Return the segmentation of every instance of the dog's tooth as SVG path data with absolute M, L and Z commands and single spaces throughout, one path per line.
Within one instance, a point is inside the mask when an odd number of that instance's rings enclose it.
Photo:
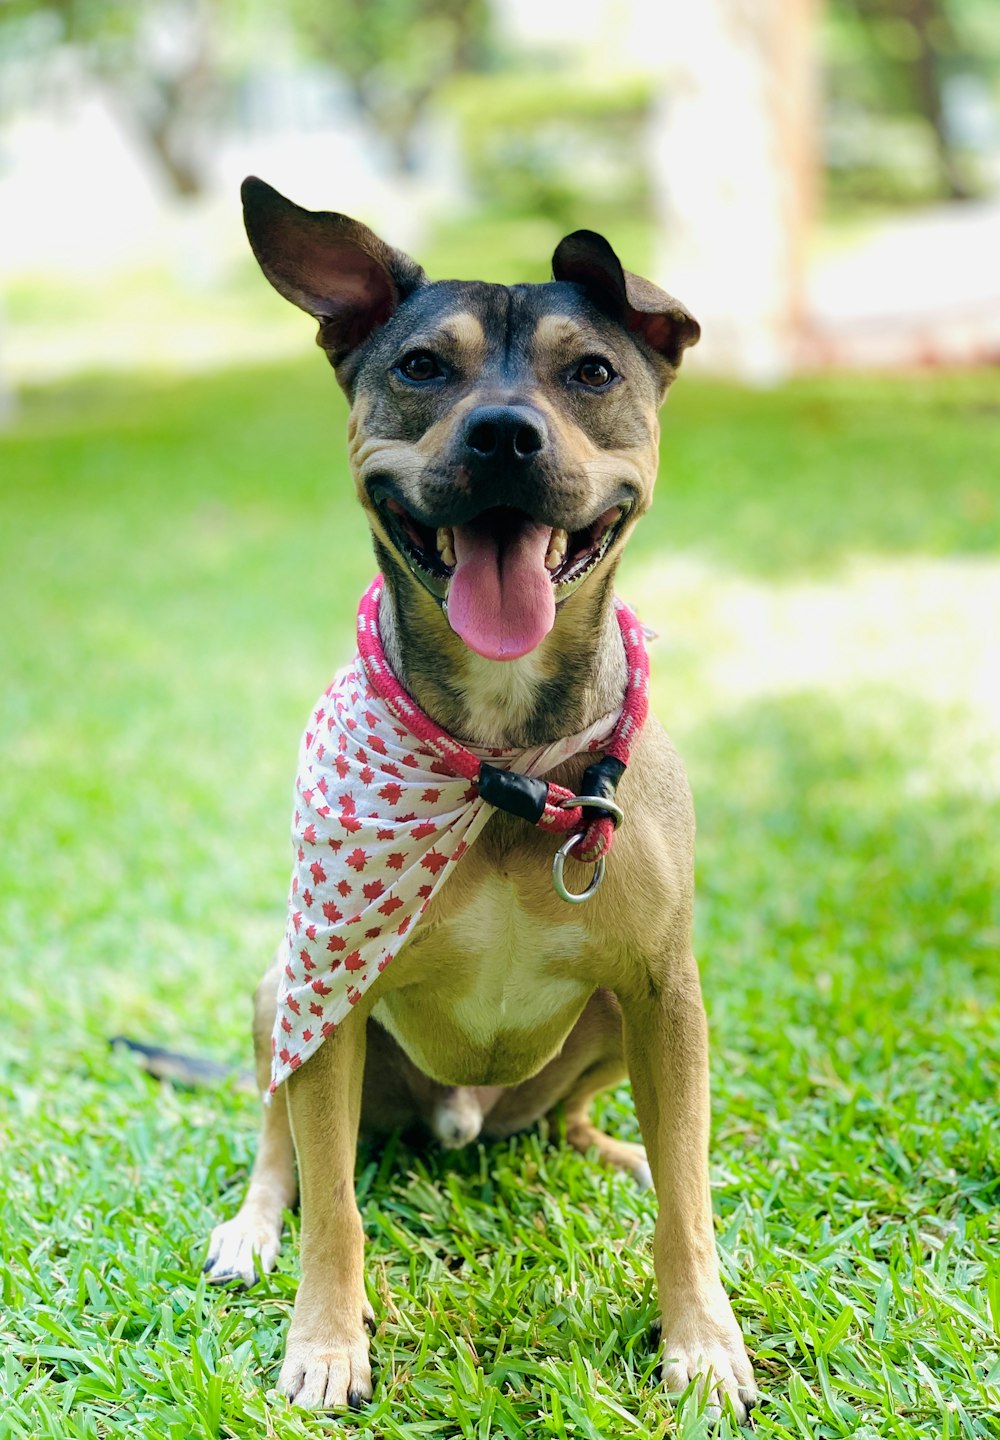
M 563 529 L 554 529 L 550 538 L 549 547 L 545 557 L 545 565 L 547 569 L 555 571 L 561 565 L 565 558 L 568 545 L 568 533 Z
M 443 564 L 449 567 L 454 567 L 456 563 L 456 558 L 454 550 L 454 539 L 452 527 L 439 527 L 436 533 L 436 546 Z

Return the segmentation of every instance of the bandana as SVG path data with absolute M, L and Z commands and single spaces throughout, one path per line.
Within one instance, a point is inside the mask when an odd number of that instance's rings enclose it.
M 415 705 L 388 668 L 378 636 L 379 576 L 362 599 L 358 619 L 359 653 L 336 677 L 317 703 L 302 741 L 296 782 L 292 837 L 295 852 L 272 1052 L 271 1094 L 318 1049 L 403 947 L 427 907 L 494 813 L 474 777 L 484 761 L 489 769 L 538 778 L 574 755 L 605 750 L 623 760 L 645 716 L 649 674 L 638 621 L 619 601 L 616 606 L 630 664 L 625 706 L 581 733 L 526 750 L 473 749 L 450 738 Z M 587 816 L 559 804 L 570 793 L 552 785 L 537 824 L 560 833 L 586 826 L 585 842 L 601 854 L 609 847 L 610 821 L 588 822 Z

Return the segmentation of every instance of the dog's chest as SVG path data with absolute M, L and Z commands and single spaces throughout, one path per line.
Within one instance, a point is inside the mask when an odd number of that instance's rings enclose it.
M 456 913 L 423 936 L 418 934 L 399 961 L 408 982 L 376 1005 L 375 1016 L 395 1037 L 418 1066 L 448 1084 L 513 1083 L 537 1071 L 561 1043 L 595 986 L 580 973 L 580 956 L 589 939 L 584 925 L 568 920 L 554 925 L 538 919 L 519 902 L 515 886 L 499 877 L 486 878 Z

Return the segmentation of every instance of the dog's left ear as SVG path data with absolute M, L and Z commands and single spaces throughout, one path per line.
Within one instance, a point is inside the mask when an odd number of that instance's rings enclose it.
M 401 251 L 393 249 L 362 223 L 335 212 L 312 212 L 299 207 L 263 181 L 251 175 L 241 186 L 247 238 L 265 275 L 281 295 L 319 320 L 318 341 L 336 367 L 390 317 L 402 301 L 426 280 L 422 268 Z
M 683 304 L 650 281 L 624 270 L 614 250 L 604 237 L 594 231 L 578 230 L 564 238 L 557 247 L 552 262 L 554 280 L 578 283 L 601 310 L 639 336 L 673 368 L 679 366 L 684 348 L 696 343 L 700 336 L 700 325 Z

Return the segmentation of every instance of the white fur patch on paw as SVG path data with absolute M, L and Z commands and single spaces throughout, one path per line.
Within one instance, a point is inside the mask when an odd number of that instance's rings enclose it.
M 280 1235 L 271 1224 L 239 1214 L 215 1227 L 211 1234 L 207 1259 L 203 1268 L 211 1284 L 239 1283 L 248 1287 L 257 1283 L 261 1276 L 273 1270 L 280 1248 Z

